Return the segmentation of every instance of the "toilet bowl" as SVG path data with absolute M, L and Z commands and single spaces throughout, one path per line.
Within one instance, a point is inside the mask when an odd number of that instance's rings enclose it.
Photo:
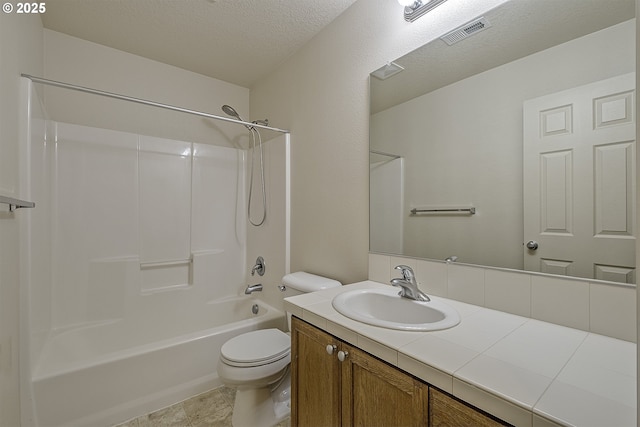
M 242 334 L 231 339 L 222 346 L 217 368 L 219 377 L 226 385 L 237 388 L 232 421 L 233 427 L 256 426 L 272 426 L 284 420 L 290 414 L 290 381 L 288 377 L 291 358 L 290 336 L 277 329 L 263 329 Z
M 225 384 L 238 387 L 238 389 L 247 388 L 267 387 L 279 381 L 285 374 L 291 360 L 290 351 L 290 336 L 277 329 L 263 329 L 242 334 L 231 339 L 222 346 L 218 366 L 218 373 L 221 379 Z
M 217 370 L 219 377 L 226 385 L 237 388 L 232 419 L 233 427 L 272 427 L 290 416 L 290 378 L 291 342 L 289 334 L 277 329 L 265 329 L 245 333 L 232 338 L 221 347 Z M 284 297 L 340 286 L 341 282 L 303 272 L 297 272 L 285 276 L 282 282 L 286 290 L 283 294 Z

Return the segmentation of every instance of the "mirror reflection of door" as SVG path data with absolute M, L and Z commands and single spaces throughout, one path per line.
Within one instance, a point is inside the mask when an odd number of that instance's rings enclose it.
M 526 270 L 628 283 L 635 283 L 635 74 L 631 73 L 526 101 L 523 106 L 524 122 L 524 262 Z

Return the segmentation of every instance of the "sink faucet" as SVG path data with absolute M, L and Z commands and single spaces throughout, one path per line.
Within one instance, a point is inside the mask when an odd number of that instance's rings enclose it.
M 391 280 L 391 284 L 401 288 L 399 295 L 402 297 L 418 301 L 427 302 L 431 300 L 428 296 L 418 289 L 418 287 L 413 270 L 409 266 L 403 265 L 399 265 L 394 268 L 402 272 L 402 278 L 395 278 Z
M 248 285 L 244 292 L 245 294 L 249 295 L 253 293 L 253 292 L 262 291 L 263 287 L 262 284 L 257 284 L 253 285 Z

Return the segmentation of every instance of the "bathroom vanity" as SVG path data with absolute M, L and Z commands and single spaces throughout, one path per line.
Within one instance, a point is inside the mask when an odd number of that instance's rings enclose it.
M 505 426 L 509 424 L 497 420 L 435 388 L 302 320 L 294 316 L 292 323 L 292 406 L 291 422 L 293 426 L 337 426 L 341 425 L 388 426 L 454 426 L 471 425 L 481 427 Z
M 286 299 L 286 310 L 294 316 L 292 324 L 292 425 L 405 425 L 454 426 L 465 425 L 492 426 L 507 425 L 539 427 L 562 426 L 635 426 L 636 344 L 625 341 L 443 298 L 434 298 L 456 309 L 462 318 L 460 324 L 450 329 L 428 332 L 408 332 L 372 326 L 344 317 L 333 308 L 332 300 L 341 293 L 356 289 L 389 289 L 388 285 L 370 281 Z

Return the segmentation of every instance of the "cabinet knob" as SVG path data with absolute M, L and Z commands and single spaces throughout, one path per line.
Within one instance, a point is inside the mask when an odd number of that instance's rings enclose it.
M 337 355 L 340 362 L 342 362 L 347 358 L 349 353 L 345 351 L 339 351 Z
M 337 346 L 335 345 L 330 344 L 326 346 L 326 350 L 329 355 L 331 355 L 337 350 Z

